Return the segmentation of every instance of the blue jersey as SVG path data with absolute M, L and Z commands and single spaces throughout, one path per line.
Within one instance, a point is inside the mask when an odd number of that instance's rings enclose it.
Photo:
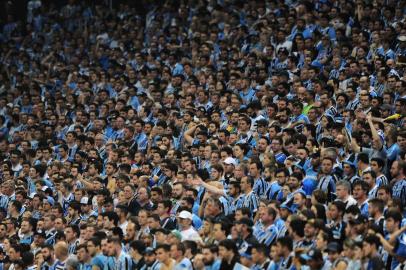
M 258 177 L 260 178 L 255 179 L 254 186 L 253 185 L 253 190 L 259 197 L 263 196 L 268 188 L 268 184 L 262 177 Z
M 252 191 L 251 192 L 247 194 L 243 194 L 242 199 L 242 207 L 246 207 L 249 208 L 252 215 L 257 212 L 259 203 L 259 199 L 256 193 Z
M 98 254 L 94 257 L 91 260 L 91 265 L 97 266 L 100 270 L 103 270 L 105 265 L 107 264 L 107 257 L 100 253 L 101 254 Z
M 406 205 L 406 181 L 405 179 L 401 179 L 395 183 L 392 189 L 392 196 L 401 200 L 402 204 L 402 205 Z
M 259 243 L 265 244 L 268 248 L 275 241 L 279 233 L 277 226 L 274 224 L 272 224 L 266 228 L 264 228 L 256 233 L 256 235 L 255 235 Z
M 269 184 L 267 189 L 265 193 L 266 196 L 268 200 L 275 200 L 278 194 L 282 187 L 281 187 L 277 181 L 275 181 Z

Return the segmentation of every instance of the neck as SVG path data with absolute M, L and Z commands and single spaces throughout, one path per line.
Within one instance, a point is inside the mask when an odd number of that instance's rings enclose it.
M 359 204 L 363 204 L 361 203 L 365 202 L 366 199 L 368 199 L 364 196 L 362 197 L 358 199 L 357 198 L 357 203 Z
M 134 255 L 134 258 L 135 260 L 140 261 L 143 257 L 143 256 L 137 253 Z
M 114 257 L 118 258 L 119 258 L 119 257 L 121 254 L 122 250 L 120 249 L 116 252 L 116 256 Z
M 374 215 L 374 219 L 377 220 L 381 217 L 382 217 L 382 213 L 378 212 Z
M 341 222 L 341 218 L 339 217 L 336 219 L 332 221 L 336 224 Z
M 273 224 L 273 221 L 266 221 L 268 222 L 264 222 L 263 224 L 265 228 L 268 227 Z
M 227 262 L 230 264 L 234 257 L 234 254 L 232 255 L 228 258 L 227 257 Z
M 77 239 L 76 238 L 68 242 L 69 244 L 74 243 Z
M 64 261 L 69 257 L 66 256 L 61 256 L 59 260 L 59 261 L 63 262 Z

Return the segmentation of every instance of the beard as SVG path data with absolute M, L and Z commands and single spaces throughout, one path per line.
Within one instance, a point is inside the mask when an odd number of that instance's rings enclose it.
M 51 256 L 49 255 L 45 257 L 44 256 L 44 261 L 47 262 L 51 261 Z
M 209 259 L 204 259 L 203 261 L 205 265 L 205 266 L 209 266 L 213 264 L 214 263 L 214 259 L 208 260 Z

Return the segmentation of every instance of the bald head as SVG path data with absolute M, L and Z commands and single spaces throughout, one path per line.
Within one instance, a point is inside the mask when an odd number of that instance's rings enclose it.
M 68 247 L 67 243 L 60 241 L 61 242 L 57 242 L 54 247 L 55 255 L 58 260 L 62 260 L 61 261 L 66 259 L 67 256 L 68 258 Z

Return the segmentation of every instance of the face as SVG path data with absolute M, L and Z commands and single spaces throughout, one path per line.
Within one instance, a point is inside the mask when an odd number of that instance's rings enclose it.
M 333 165 L 331 161 L 332 160 L 325 159 L 322 161 L 321 168 L 323 173 L 327 174 L 331 172 L 333 167 Z
M 225 236 L 224 231 L 221 230 L 221 224 L 214 224 L 213 231 L 214 238 L 218 241 L 221 241 Z
M 10 260 L 15 261 L 13 260 L 18 260 L 20 256 L 20 253 L 17 253 L 15 249 L 11 247 L 9 250 L 9 255 L 8 253 Z
M 323 250 L 327 244 L 327 243 L 323 238 L 321 234 L 319 233 L 316 238 L 316 247 L 321 250 Z
M 140 211 L 138 215 L 138 220 L 140 225 L 142 226 L 146 224 L 147 224 L 147 212 L 143 211 Z
M 343 199 L 348 195 L 348 191 L 347 190 L 344 186 L 338 185 L 336 188 L 336 192 L 337 196 L 339 199 Z
M 330 205 L 330 207 L 328 209 L 329 215 L 332 220 L 336 220 L 339 216 L 339 212 L 336 206 L 334 205 Z
M 77 256 L 79 261 L 82 262 L 86 262 L 88 258 L 88 253 L 86 249 L 84 248 L 79 248 L 81 249 L 77 250 Z
M 295 177 L 289 177 L 288 182 L 288 184 L 291 189 L 295 189 L 300 185 L 300 181 Z
M 170 253 L 161 248 L 159 248 L 156 252 L 156 257 L 158 260 L 158 261 L 162 262 L 166 262 L 168 260 L 169 256 Z
M 388 202 L 388 201 L 390 197 L 390 196 L 385 190 L 381 189 L 379 190 L 378 190 L 377 194 L 377 198 L 383 200 L 384 202 Z
M 65 231 L 65 236 L 67 241 L 69 242 L 73 240 L 74 238 L 75 240 L 75 235 L 72 229 L 73 228 L 66 228 Z
M 93 257 L 95 256 L 97 252 L 97 248 L 96 247 L 92 241 L 88 241 L 87 244 L 87 249 L 90 256 Z
M 57 218 L 55 221 L 55 229 L 58 230 L 63 230 L 64 228 L 64 223 L 61 218 Z
M 356 185 L 353 189 L 353 196 L 355 199 L 359 199 L 360 198 L 364 195 L 365 195 L 365 193 L 361 186 L 360 185 Z
M 375 180 L 370 173 L 365 173 L 364 175 L 363 173 L 362 179 L 369 184 L 370 187 L 373 187 L 375 184 Z

